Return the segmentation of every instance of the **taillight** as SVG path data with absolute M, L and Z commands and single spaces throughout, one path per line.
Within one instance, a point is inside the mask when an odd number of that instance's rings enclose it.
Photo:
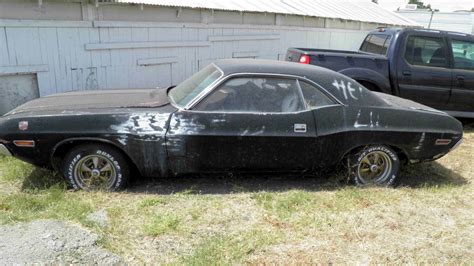
M 300 63 L 305 64 L 310 64 L 310 56 L 308 55 L 301 55 L 299 61 Z

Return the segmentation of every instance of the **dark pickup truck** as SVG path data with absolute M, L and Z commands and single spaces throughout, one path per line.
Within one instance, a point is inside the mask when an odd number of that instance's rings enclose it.
M 461 33 L 422 29 L 408 29 L 380 28 L 369 33 L 361 45 L 359 51 L 348 51 L 300 48 L 289 48 L 285 60 L 307 64 L 311 64 L 331 69 L 339 72 L 354 79 L 370 90 L 382 92 L 413 100 L 418 102 L 446 112 L 452 116 L 468 118 L 474 118 L 474 36 Z

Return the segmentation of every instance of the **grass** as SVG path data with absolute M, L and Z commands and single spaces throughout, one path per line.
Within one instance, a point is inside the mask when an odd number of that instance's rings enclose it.
M 7 223 L 23 221 L 29 221 L 35 219 L 51 219 L 72 220 L 81 222 L 85 221 L 86 215 L 91 212 L 92 208 L 91 204 L 76 197 L 67 197 L 63 187 L 55 186 L 49 189 L 45 192 L 34 192 L 5 195 L 0 195 L 0 211 L 3 215 L 0 218 L 0 223 Z
M 183 257 L 180 262 L 189 265 L 206 265 L 210 264 L 217 265 L 227 265 L 235 263 L 237 261 L 243 261 L 245 257 L 264 247 L 276 242 L 278 239 L 273 235 L 271 231 L 264 231 L 252 230 L 236 235 L 226 235 L 220 234 L 209 238 L 199 243 L 196 249 L 189 255 Z
M 287 176 L 268 177 L 264 176 L 188 177 L 139 181 L 127 191 L 118 193 L 68 191 L 64 182 L 53 173 L 35 168 L 12 158 L 0 157 L 0 224 L 11 224 L 39 219 L 59 219 L 81 224 L 100 235 L 99 245 L 123 257 L 132 264 L 151 263 L 204 265 L 243 264 L 376 263 L 430 263 L 468 264 L 474 260 L 474 130 L 467 128 L 463 146 L 436 162 L 410 166 L 403 171 L 399 188 L 358 188 L 342 184 L 337 178 L 319 179 L 309 177 Z M 109 226 L 102 228 L 86 219 L 89 214 L 104 209 L 108 212 Z
M 175 231 L 176 231 L 178 226 L 180 222 L 180 218 L 174 215 L 168 214 L 155 214 L 151 220 L 145 227 L 145 233 L 148 235 L 156 237 L 168 233 Z

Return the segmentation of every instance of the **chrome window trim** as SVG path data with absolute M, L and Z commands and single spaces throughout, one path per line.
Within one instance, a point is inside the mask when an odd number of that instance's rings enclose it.
M 298 93 L 302 102 L 303 106 L 305 110 L 310 110 L 310 109 L 307 103 L 303 93 L 302 88 L 301 88 L 299 79 L 296 79 L 296 84 L 298 89 Z
M 307 82 L 319 89 L 327 96 L 337 104 L 344 106 L 345 104 L 343 103 L 336 97 L 329 92 L 323 87 L 317 83 L 307 78 L 302 76 L 286 74 L 266 73 L 261 73 L 244 72 L 240 73 L 235 73 L 225 76 L 223 76 L 204 90 L 183 109 L 184 110 L 192 111 L 191 109 L 195 107 L 206 97 L 215 90 L 218 86 L 222 85 L 226 81 L 234 77 L 253 76 L 259 77 L 263 76 L 274 77 L 286 78 L 290 78 Z M 277 114 L 282 112 L 220 112 L 223 113 L 255 113 L 259 114 L 268 113 Z M 313 109 L 307 109 L 300 111 L 290 113 L 299 113 Z M 199 112 L 209 112 L 216 113 L 215 111 L 196 111 Z M 302 99 L 304 100 L 304 96 Z
M 0 155 L 8 156 L 12 156 L 11 152 L 7 149 L 5 145 L 1 144 L 0 145 Z
M 190 109 L 191 107 L 195 105 L 196 101 L 201 101 L 199 100 L 203 98 L 203 95 L 207 95 L 207 91 L 210 90 L 215 87 L 214 85 L 220 81 L 224 77 L 224 73 L 221 68 L 220 68 L 214 63 L 210 64 L 215 67 L 220 73 L 220 76 L 206 88 L 193 99 L 186 105 L 185 105 L 183 109 L 186 110 Z

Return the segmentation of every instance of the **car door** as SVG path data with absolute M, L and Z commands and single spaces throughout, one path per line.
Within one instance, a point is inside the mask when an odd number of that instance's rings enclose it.
M 307 109 L 303 100 L 301 90 L 296 79 L 291 77 L 277 76 L 235 76 L 226 80 L 217 87 L 202 100 L 189 110 L 180 110 L 173 114 L 167 137 L 168 147 L 168 153 L 172 170 L 176 173 L 235 169 L 244 170 L 301 170 L 310 169 L 315 163 L 316 130 L 313 113 Z
M 437 35 L 434 36 L 427 32 L 419 32 L 408 35 L 405 41 L 405 49 L 400 54 L 403 58 L 398 60 L 397 76 L 400 96 L 438 109 L 446 109 L 450 95 L 452 79 L 452 74 L 448 54 L 447 42 L 444 37 Z
M 462 36 L 450 36 L 450 48 L 453 59 L 453 69 L 452 73 L 453 79 L 452 92 L 447 111 L 454 111 L 452 115 L 469 116 L 474 117 L 474 41 L 472 37 Z M 472 114 L 466 114 L 466 112 L 470 112 Z

